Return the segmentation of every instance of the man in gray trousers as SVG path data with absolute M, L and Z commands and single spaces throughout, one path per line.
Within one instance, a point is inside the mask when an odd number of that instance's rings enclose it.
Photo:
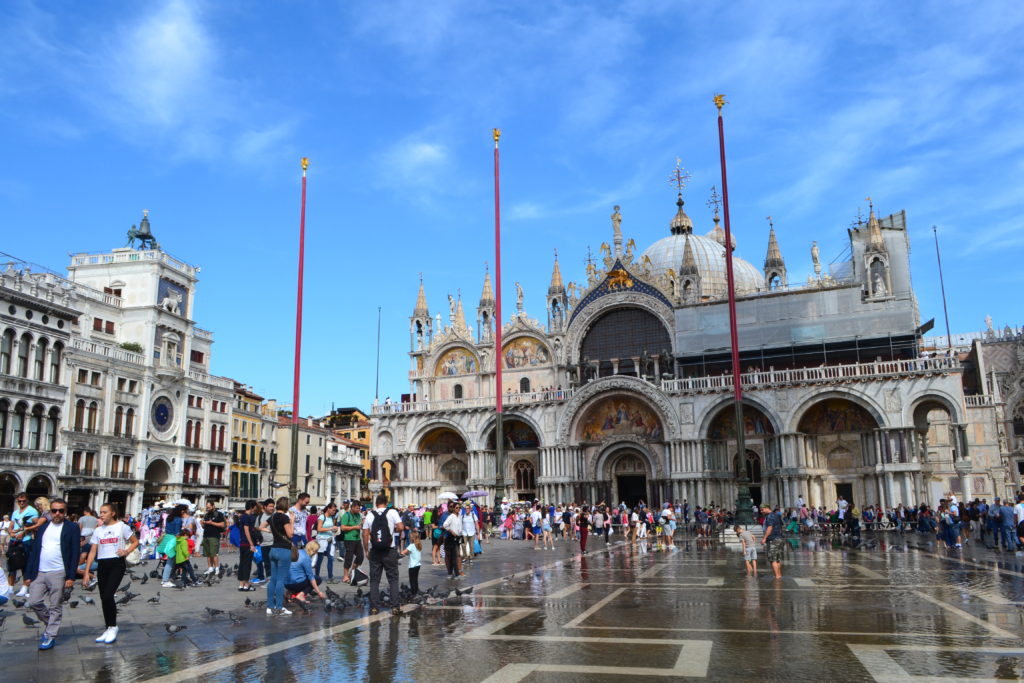
M 33 545 L 24 576 L 30 581 L 28 603 L 46 627 L 40 638 L 39 650 L 47 650 L 53 648 L 62 618 L 62 603 L 65 590 L 73 588 L 80 552 L 81 531 L 76 524 L 66 521 L 67 505 L 63 499 L 54 499 L 49 511 L 53 519 L 44 523 L 37 531 L 37 541 Z

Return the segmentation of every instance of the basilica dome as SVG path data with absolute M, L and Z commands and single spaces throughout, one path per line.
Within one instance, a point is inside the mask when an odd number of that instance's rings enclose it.
M 727 295 L 727 282 L 724 240 L 724 232 L 719 227 L 703 236 L 692 233 L 692 222 L 682 209 L 682 203 L 680 199 L 679 210 L 670 225 L 672 234 L 659 240 L 647 248 L 640 257 L 640 261 L 644 262 L 644 257 L 649 257 L 653 274 L 664 275 L 671 268 L 677 275 L 681 274 L 687 242 L 689 242 L 695 264 L 701 280 L 701 291 L 704 296 L 713 299 L 722 298 Z M 750 263 L 733 255 L 733 268 L 737 294 L 751 294 L 764 288 L 764 274 Z M 735 247 L 735 235 L 732 241 Z

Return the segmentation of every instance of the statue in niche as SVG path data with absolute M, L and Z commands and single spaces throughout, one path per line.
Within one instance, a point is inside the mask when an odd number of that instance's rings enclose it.
M 160 303 L 160 307 L 169 312 L 175 315 L 180 315 L 180 305 L 182 301 L 182 297 L 179 292 L 169 289 Z

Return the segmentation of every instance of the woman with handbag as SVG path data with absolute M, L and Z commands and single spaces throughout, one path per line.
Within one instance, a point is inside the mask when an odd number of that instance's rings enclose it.
M 293 526 L 288 511 L 290 502 L 288 497 L 280 497 L 276 503 L 276 510 L 271 518 L 269 526 L 273 537 L 273 542 L 270 549 L 271 561 L 271 575 L 267 585 L 267 615 L 290 615 L 291 611 L 283 607 L 285 584 L 289 576 L 291 563 L 298 560 L 298 550 L 291 540 L 293 536 Z
M 106 629 L 94 642 L 109 644 L 115 642 L 118 634 L 117 619 L 116 592 L 127 570 L 126 558 L 138 548 L 139 542 L 130 526 L 118 520 L 116 504 L 108 502 L 101 506 L 99 513 L 100 523 L 93 532 L 93 540 L 85 566 L 83 585 L 88 585 L 90 578 L 90 570 L 94 559 L 97 565 L 96 571 L 100 598 Z

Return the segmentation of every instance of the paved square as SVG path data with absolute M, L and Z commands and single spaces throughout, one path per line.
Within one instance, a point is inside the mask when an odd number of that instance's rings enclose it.
M 65 610 L 65 623 L 55 650 L 37 651 L 37 629 L 25 627 L 9 605 L 0 637 L 6 670 L 12 680 L 69 681 L 88 680 L 225 681 L 450 680 L 454 681 L 753 680 L 917 681 L 1018 679 L 1024 672 L 1024 568 L 1019 560 L 972 548 L 959 555 L 936 553 L 923 536 L 893 545 L 883 538 L 873 550 L 855 550 L 818 543 L 793 543 L 787 553 L 783 580 L 745 576 L 739 552 L 723 545 L 682 541 L 677 552 L 653 552 L 649 546 L 592 543 L 588 556 L 562 542 L 555 552 L 536 551 L 521 542 L 488 544 L 459 586 L 475 588 L 472 594 L 405 608 L 401 619 L 385 614 L 368 617 L 363 606 L 327 615 L 318 604 L 311 612 L 276 618 L 244 606 L 244 599 L 264 600 L 266 592 L 238 593 L 229 577 L 219 586 L 181 591 L 161 589 L 155 580 L 132 588 L 142 595 L 123 609 L 120 641 L 109 648 L 92 642 L 102 623 L 98 607 L 84 604 Z M 449 588 L 441 568 L 423 567 L 420 586 Z M 207 606 L 231 611 L 236 619 L 204 612 Z M 164 623 L 187 625 L 178 635 L 168 635 Z M 341 595 L 352 597 L 356 589 L 331 583 Z M 161 590 L 159 605 L 145 602 Z

